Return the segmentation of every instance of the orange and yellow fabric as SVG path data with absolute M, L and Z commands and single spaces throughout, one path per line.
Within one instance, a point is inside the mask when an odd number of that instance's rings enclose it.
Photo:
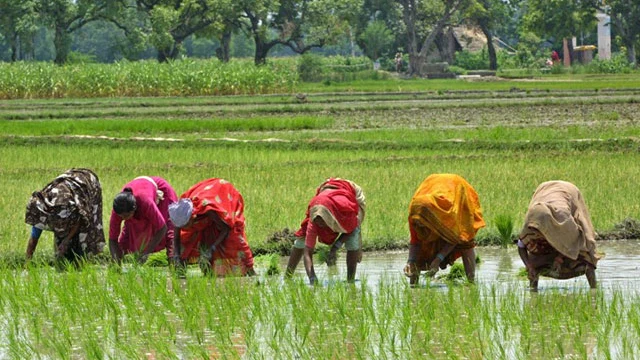
M 410 244 L 420 244 L 420 251 L 416 263 L 419 268 L 424 269 L 426 265 L 432 261 L 445 242 L 456 246 L 453 252 L 441 263 L 442 268 L 453 263 L 461 254 L 461 250 L 475 247 L 475 237 L 478 230 L 486 225 L 482 215 L 482 211 L 477 192 L 465 179 L 458 175 L 452 174 L 432 174 L 423 181 L 413 196 L 409 206 L 409 226 L 411 238 Z

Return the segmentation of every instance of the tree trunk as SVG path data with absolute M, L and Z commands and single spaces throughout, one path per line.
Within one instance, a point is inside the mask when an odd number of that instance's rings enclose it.
M 10 43 L 11 51 L 11 62 L 16 62 L 18 59 L 18 34 L 14 35 L 13 39 Z
M 54 43 L 56 54 L 55 58 L 54 63 L 58 65 L 62 65 L 67 62 L 70 49 L 71 39 L 69 34 L 67 33 L 66 28 L 60 25 L 56 25 L 54 39 Z
M 441 32 L 436 38 L 434 42 L 440 54 L 440 58 L 445 61 L 450 65 L 454 63 L 455 59 L 455 48 L 451 46 L 450 38 L 450 34 Z
M 494 71 L 498 68 L 496 51 L 493 42 L 493 38 L 491 32 L 488 27 L 485 21 L 480 21 L 479 25 L 481 29 L 487 40 L 487 45 L 489 60 L 489 69 Z
M 159 63 L 164 63 L 168 61 L 169 59 L 170 53 L 169 49 L 158 49 L 157 59 Z
M 566 68 L 571 66 L 571 53 L 568 39 L 567 38 L 563 38 L 563 64 Z
M 227 28 L 226 28 L 223 33 L 221 39 L 221 58 L 220 60 L 225 63 L 228 63 L 230 60 L 230 50 L 231 34 L 231 30 Z
M 162 63 L 177 59 L 179 57 L 181 46 L 181 40 L 175 40 L 172 45 L 168 47 L 162 48 L 157 49 L 158 52 L 157 57 L 158 62 Z
M 632 42 L 631 44 L 627 46 L 627 54 L 628 60 L 630 64 L 635 64 L 637 63 L 636 56 L 636 52 L 634 43 Z
M 422 70 L 423 66 L 426 62 L 426 56 L 422 56 L 419 54 L 411 54 L 410 52 L 409 57 L 409 73 L 412 75 L 420 75 L 423 73 Z
M 254 35 L 255 47 L 254 61 L 255 65 L 262 65 L 266 64 L 266 60 L 267 54 L 270 48 L 267 45 L 258 34 Z
M 410 1 L 411 5 L 408 7 L 404 3 L 403 16 L 407 30 L 410 43 L 409 52 L 409 70 L 411 75 L 423 75 L 422 71 L 423 65 L 426 62 L 427 54 L 436 37 L 444 28 L 450 18 L 458 9 L 463 4 L 462 0 L 448 0 L 445 12 L 435 25 L 423 42 L 419 51 L 417 47 L 417 38 L 415 30 L 416 8 L 415 2 Z

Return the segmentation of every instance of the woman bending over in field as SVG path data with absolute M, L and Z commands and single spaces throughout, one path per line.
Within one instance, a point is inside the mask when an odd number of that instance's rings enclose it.
M 54 234 L 54 251 L 56 260 L 76 261 L 85 256 L 101 253 L 105 244 L 102 221 L 102 194 L 100 182 L 96 174 L 87 169 L 78 168 L 69 170 L 57 177 L 40 191 L 34 192 L 26 208 L 25 222 L 32 226 L 31 234 L 26 252 L 27 260 L 31 259 L 43 230 L 51 230 Z
M 596 287 L 595 267 L 599 259 L 596 253 L 595 232 L 586 205 L 579 189 L 573 184 L 563 181 L 550 181 L 539 184 L 529 205 L 522 230 L 517 243 L 520 256 L 527 269 L 531 289 L 537 290 L 539 275 L 560 279 L 566 279 L 576 277 L 585 274 L 591 289 Z
M 429 276 L 433 276 L 439 268 L 445 269 L 447 265 L 452 265 L 458 257 L 462 257 L 466 274 L 469 281 L 473 282 L 475 278 L 475 237 L 478 230 L 485 226 L 477 193 L 467 181 L 458 175 L 450 174 L 433 174 L 425 179 L 414 194 L 409 206 L 409 218 L 410 240 L 408 261 L 403 271 L 409 279 L 412 286 L 418 283 L 420 271 L 425 270 Z
M 313 264 L 313 253 L 317 240 L 332 247 L 327 260 L 327 265 L 335 265 L 336 252 L 344 244 L 347 251 L 347 280 L 350 282 L 354 281 L 358 262 L 361 260 L 361 238 L 360 227 L 365 215 L 365 197 L 360 186 L 351 181 L 337 178 L 330 178 L 320 185 L 310 202 L 304 219 L 299 230 L 295 234 L 297 238 L 292 249 L 286 272 L 286 276 L 291 276 L 295 270 L 300 260 L 304 255 L 304 265 L 311 284 L 315 284 L 317 280 Z
M 168 206 L 177 200 L 177 195 L 168 182 L 159 177 L 140 176 L 125 185 L 122 190 L 113 200 L 113 208 L 110 219 L 109 244 L 111 255 L 114 261 L 120 262 L 124 254 L 136 253 L 140 255 L 138 259 L 141 263 L 145 262 L 149 254 L 165 249 L 169 258 L 173 257 L 173 247 L 174 227 L 169 218 Z M 121 232 L 121 224 L 124 220 L 124 227 Z
M 212 178 L 200 182 L 194 185 L 183 194 L 178 202 L 170 205 L 169 210 L 170 216 L 176 228 L 174 243 L 174 264 L 182 265 L 186 262 L 194 262 L 199 259 L 200 266 L 204 274 L 213 273 L 218 276 L 233 275 L 255 275 L 253 255 L 246 239 L 245 230 L 244 205 L 242 195 L 225 179 Z

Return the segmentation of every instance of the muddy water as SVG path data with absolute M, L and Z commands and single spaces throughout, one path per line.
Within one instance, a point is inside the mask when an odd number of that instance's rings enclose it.
M 596 272 L 599 287 L 604 290 L 640 291 L 640 240 L 622 240 L 620 241 L 603 241 L 598 243 L 598 253 L 605 253 L 598 265 Z M 477 284 L 488 285 L 500 283 L 517 283 L 522 285 L 523 289 L 529 285 L 525 277 L 518 276 L 523 266 L 516 249 L 513 245 L 506 249 L 495 247 L 477 247 L 476 251 L 481 260 L 477 267 L 476 272 Z M 357 281 L 366 281 L 368 286 L 375 287 L 382 279 L 402 281 L 408 281 L 401 273 L 407 259 L 407 252 L 393 252 L 365 253 L 361 262 L 358 267 Z M 345 253 L 341 252 L 338 261 L 337 271 L 328 269 L 324 264 L 315 263 L 315 269 L 319 279 L 325 284 L 335 281 L 344 281 L 346 277 Z M 539 290 L 552 289 L 589 289 L 586 277 L 582 276 L 577 278 L 566 280 L 558 280 L 542 277 L 539 284 Z M 445 286 L 444 282 L 436 280 L 431 282 L 428 286 L 437 287 Z M 302 261 L 297 268 L 297 272 L 304 277 L 304 269 Z M 286 266 L 287 259 L 284 257 L 282 268 Z M 425 280 L 421 278 L 421 285 L 426 285 Z M 446 273 L 449 269 L 441 271 L 438 275 Z

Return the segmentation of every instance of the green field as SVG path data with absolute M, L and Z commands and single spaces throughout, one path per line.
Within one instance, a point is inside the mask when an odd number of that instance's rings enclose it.
M 266 242 L 273 234 L 286 228 L 295 230 L 317 185 L 329 176 L 350 178 L 362 186 L 369 202 L 363 230 L 365 249 L 404 248 L 409 237 L 406 222 L 408 202 L 419 183 L 431 173 L 459 173 L 477 188 L 488 226 L 477 235 L 480 243 L 492 243 L 499 236 L 493 221 L 499 216 L 510 216 L 518 228 L 532 193 L 543 180 L 560 179 L 574 182 L 583 192 L 598 232 L 605 233 L 627 218 L 640 219 L 639 191 L 634 182 L 640 171 L 638 150 L 640 77 L 584 79 L 590 88 L 575 79 L 512 82 L 498 91 L 495 84 L 448 80 L 451 90 L 443 91 L 444 82 L 409 80 L 424 87 L 420 92 L 359 92 L 307 93 L 302 101 L 293 94 L 254 96 L 59 99 L 0 101 L 1 138 L 0 203 L 6 214 L 0 220 L 1 247 L 6 255 L 24 252 L 28 233 L 23 220 L 24 207 L 31 192 L 38 189 L 69 167 L 87 167 L 96 171 L 103 185 L 106 225 L 110 201 L 126 181 L 143 174 L 165 177 L 179 194 L 198 181 L 210 177 L 222 177 L 232 181 L 245 197 L 248 239 L 255 252 L 262 253 L 289 247 Z M 379 83 L 388 86 L 398 79 Z M 467 84 L 473 91 L 459 90 Z M 577 82 L 574 91 L 566 87 Z
M 21 269 L 30 228 L 24 224 L 25 207 L 30 194 L 70 167 L 88 167 L 99 175 L 103 188 L 106 226 L 113 198 L 125 183 L 141 174 L 165 177 L 179 194 L 201 179 L 218 176 L 231 181 L 245 197 L 248 242 L 256 254 L 286 253 L 290 245 L 276 236 L 285 229 L 296 230 L 317 187 L 326 177 L 346 177 L 361 185 L 368 199 L 362 239 L 366 250 L 405 249 L 408 243 L 407 208 L 416 186 L 430 173 L 459 173 L 478 190 L 487 226 L 478 233 L 479 244 L 499 243 L 497 224 L 511 218 L 516 232 L 521 225 L 531 196 L 539 183 L 556 178 L 571 181 L 582 190 L 598 233 L 608 235 L 625 219 L 640 219 L 639 187 L 640 75 L 588 76 L 476 82 L 412 80 L 295 85 L 290 92 L 266 95 L 167 97 L 106 97 L 0 100 L 0 265 L 0 318 L 3 324 L 0 358 L 115 358 L 165 359 L 184 358 L 473 358 L 635 358 L 639 356 L 640 318 L 637 289 L 617 288 L 588 293 L 580 290 L 550 291 L 525 297 L 521 281 L 410 290 L 404 280 L 394 275 L 369 287 L 365 273 L 354 287 L 338 281 L 311 289 L 300 281 L 284 282 L 278 277 L 265 277 L 266 264 L 258 260 L 259 279 L 212 280 L 191 272 L 183 281 L 164 268 L 126 266 L 124 271 L 98 264 L 60 273 L 47 265 Z M 44 233 L 35 258 L 52 259 L 52 235 Z

